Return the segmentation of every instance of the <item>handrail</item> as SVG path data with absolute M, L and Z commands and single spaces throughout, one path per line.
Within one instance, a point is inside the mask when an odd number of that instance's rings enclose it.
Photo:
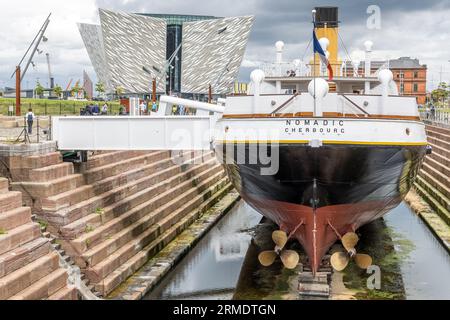
M 294 100 L 299 94 L 297 91 L 296 93 L 294 93 L 292 97 L 291 97 L 287 100 L 280 106 L 278 108 L 271 112 L 271 115 L 273 115 L 282 109 L 288 104 Z
M 362 112 L 367 116 L 371 115 L 370 114 L 359 106 L 354 102 L 346 96 L 343 94 L 339 94 L 343 97 L 355 107 Z

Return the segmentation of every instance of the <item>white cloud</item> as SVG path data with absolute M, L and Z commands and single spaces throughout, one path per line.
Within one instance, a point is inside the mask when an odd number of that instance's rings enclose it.
M 49 13 L 53 13 L 46 34 L 49 40 L 47 43 L 41 43 L 40 48 L 44 52 L 40 55 L 36 55 L 33 60 L 37 68 L 30 67 L 24 80 L 24 87 L 28 81 L 30 87 L 34 85 L 37 77 L 43 84 L 47 84 L 47 67 L 45 53 L 50 53 L 52 68 L 57 83 L 65 86 L 71 77 L 80 78 L 85 68 L 91 71 L 90 62 L 77 28 L 76 22 L 93 22 L 97 20 L 97 9 L 94 0 L 79 0 L 72 2 L 57 0 L 16 0 L 12 1 L 2 1 L 0 29 L 5 31 L 0 33 L 0 86 L 9 85 L 14 86 L 14 79 L 10 79 L 11 74 Z
M 227 16 L 252 14 L 256 15 L 256 22 L 251 34 L 243 64 L 243 70 L 254 68 L 261 62 L 273 60 L 275 55 L 274 44 L 278 39 L 286 42 L 284 57 L 289 61 L 304 56 L 306 61 L 311 55 L 311 48 L 306 49 L 311 33 L 311 23 L 304 18 L 310 15 L 310 8 L 316 4 L 307 1 L 300 3 L 295 0 L 264 1 L 256 0 L 232 0 L 228 1 L 216 0 L 201 1 L 197 0 L 81 0 L 72 2 L 57 0 L 16 0 L 3 2 L 0 15 L 0 30 L 7 30 L 0 34 L 0 87 L 15 84 L 9 77 L 48 13 L 52 12 L 52 19 L 47 34 L 50 41 L 40 48 L 51 54 L 52 68 L 57 82 L 64 87 L 71 78 L 76 80 L 82 76 L 82 70 L 86 69 L 94 79 L 95 75 L 76 25 L 77 22 L 98 23 L 98 6 L 108 9 L 135 12 L 173 13 Z M 418 59 L 429 67 L 429 88 L 436 86 L 440 76 L 441 65 L 443 80 L 450 81 L 450 33 L 446 32 L 450 29 L 450 8 L 447 0 L 442 0 L 438 7 L 427 6 L 415 1 L 416 7 L 405 4 L 403 9 L 399 4 L 393 7 L 393 2 L 380 0 L 382 24 L 381 30 L 367 30 L 366 25 L 367 15 L 357 0 L 339 3 L 342 25 L 340 30 L 349 52 L 363 48 L 364 40 L 371 39 L 374 43 L 374 58 L 397 58 L 401 56 L 410 56 Z M 26 81 L 33 85 L 37 77 L 46 85 L 47 69 L 44 53 L 34 59 L 37 65 L 36 70 L 30 68 Z M 242 72 L 242 80 L 247 78 L 248 72 Z M 341 56 L 345 58 L 345 51 L 341 49 Z

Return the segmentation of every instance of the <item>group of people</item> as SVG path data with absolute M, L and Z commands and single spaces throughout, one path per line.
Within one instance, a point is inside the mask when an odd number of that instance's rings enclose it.
M 426 118 L 429 119 L 434 119 L 435 117 L 436 110 L 434 105 L 431 102 L 431 104 L 426 106 Z
M 89 104 L 85 106 L 85 108 L 80 110 L 80 115 L 107 115 L 108 113 L 108 104 L 105 102 L 103 106 L 101 107 L 101 111 L 98 104 Z
M 153 102 L 151 106 L 151 108 L 149 111 L 149 103 L 143 100 L 140 104 L 139 107 L 139 111 L 140 115 L 146 115 L 146 114 L 150 115 L 151 113 L 152 112 L 156 112 L 157 110 L 157 106 L 156 102 Z
M 288 77 L 296 77 L 296 71 L 294 70 L 288 70 L 286 73 Z

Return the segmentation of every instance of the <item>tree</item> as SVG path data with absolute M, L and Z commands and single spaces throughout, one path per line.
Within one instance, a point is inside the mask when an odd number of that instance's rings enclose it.
M 102 96 L 105 92 L 105 87 L 103 83 L 103 82 L 100 81 L 96 83 L 95 90 Z
M 53 90 L 55 95 L 60 99 L 61 97 L 61 95 L 63 91 L 62 87 L 58 85 L 56 85 Z
M 438 88 L 432 91 L 431 94 L 432 99 L 434 103 L 440 104 L 444 105 L 445 101 L 448 99 L 449 95 L 449 90 L 448 90 L 450 87 L 447 83 L 443 82 L 441 82 L 438 87 Z
M 41 82 L 37 81 L 35 89 L 35 93 L 39 98 L 42 97 L 42 96 L 44 92 L 44 87 L 39 83 Z
M 72 88 L 71 91 L 71 95 L 75 97 L 75 96 L 79 94 L 79 93 L 82 89 L 77 82 Z
M 119 97 L 124 93 L 124 89 L 120 86 L 118 86 L 115 88 L 115 92 L 117 96 L 117 98 L 121 98 Z

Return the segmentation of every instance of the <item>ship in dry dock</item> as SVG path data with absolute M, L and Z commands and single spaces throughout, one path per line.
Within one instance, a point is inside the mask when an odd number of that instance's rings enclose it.
M 272 234 L 275 250 L 260 252 L 259 259 L 263 265 L 271 265 L 279 256 L 286 267 L 294 268 L 300 259 L 295 251 L 283 249 L 288 239 L 297 239 L 307 252 L 312 270 L 317 271 L 326 252 L 336 241 L 341 240 L 345 251 L 334 253 L 330 262 L 336 270 L 343 270 L 352 258 L 362 269 L 372 264 L 371 256 L 356 252 L 358 228 L 382 216 L 398 205 L 411 187 L 427 148 L 425 128 L 419 117 L 416 99 L 399 95 L 389 66 L 383 66 L 372 74 L 370 58 L 373 44 L 369 41 L 364 44 L 366 53 L 363 71 L 348 76 L 343 62 L 338 57 L 339 38 L 338 33 L 338 9 L 334 7 L 320 7 L 313 10 L 314 33 L 313 41 L 314 57 L 307 65 L 297 61 L 293 64 L 282 62 L 283 42 L 277 42 L 277 61 L 252 72 L 249 94 L 244 96 L 227 96 L 223 117 L 218 121 L 215 142 L 216 151 L 234 185 L 244 200 L 263 215 L 276 223 L 280 228 Z

